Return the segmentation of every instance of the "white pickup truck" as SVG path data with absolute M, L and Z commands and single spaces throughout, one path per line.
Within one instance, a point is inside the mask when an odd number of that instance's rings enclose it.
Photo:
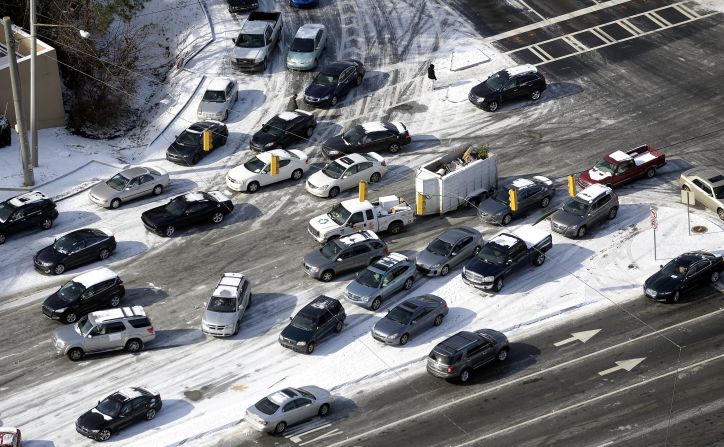
M 282 17 L 281 12 L 273 12 L 255 11 L 250 13 L 248 18 L 242 27 L 237 37 L 232 39 L 235 45 L 231 59 L 232 65 L 240 70 L 249 71 L 265 71 L 274 48 L 280 39 L 282 27 Z
M 414 222 L 414 210 L 403 200 L 395 196 L 383 196 L 377 202 L 361 201 L 354 199 L 347 200 L 337 204 L 327 213 L 313 218 L 309 222 L 308 231 L 317 242 L 324 243 L 330 239 L 365 230 L 372 230 L 376 232 L 387 231 L 392 234 L 397 234 L 403 230 L 406 225 Z

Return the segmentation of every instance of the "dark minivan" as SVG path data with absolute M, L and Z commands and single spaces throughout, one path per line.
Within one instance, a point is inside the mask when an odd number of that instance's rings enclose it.
M 438 344 L 430 353 L 427 360 L 427 370 L 431 375 L 449 380 L 457 380 L 462 383 L 467 382 L 472 371 L 480 368 L 496 360 L 501 362 L 507 359 L 509 350 L 509 343 L 506 336 L 500 332 L 490 329 L 482 329 L 474 332 L 461 331 Z
M 341 303 L 336 299 L 321 295 L 300 310 L 291 320 L 287 327 L 282 331 L 279 337 L 279 343 L 283 346 L 298 352 L 312 354 L 317 342 L 332 332 L 339 333 L 343 327 L 346 314 Z

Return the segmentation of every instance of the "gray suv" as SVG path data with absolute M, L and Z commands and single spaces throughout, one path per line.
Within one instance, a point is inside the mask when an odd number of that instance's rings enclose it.
M 407 256 L 395 252 L 374 263 L 358 274 L 355 279 L 347 287 L 344 293 L 344 297 L 348 302 L 376 311 L 384 300 L 400 290 L 408 290 L 412 287 L 416 273 L 415 264 Z
M 509 343 L 506 336 L 500 332 L 490 329 L 482 329 L 474 332 L 462 331 L 439 343 L 430 353 L 427 360 L 427 370 L 431 375 L 449 380 L 457 380 L 463 383 L 469 379 L 470 373 L 494 361 L 503 361 L 507 359 L 509 351 Z
M 303 263 L 306 273 L 313 278 L 326 282 L 331 281 L 337 274 L 348 271 L 355 270 L 365 267 L 375 262 L 388 254 L 389 250 L 385 242 L 379 239 L 375 232 L 369 230 L 330 240 L 322 248 L 305 255 Z
M 563 204 L 562 208 L 554 213 L 551 218 L 551 230 L 569 237 L 576 237 L 581 238 L 585 236 L 590 228 L 601 223 L 606 220 L 611 220 L 616 217 L 619 206 L 618 196 L 609 187 L 599 184 L 594 184 L 584 189 Z
M 90 313 L 82 318 L 74 325 L 63 326 L 57 329 L 53 336 L 52 343 L 59 355 L 67 355 L 70 360 L 75 361 L 81 360 L 88 353 L 92 353 L 123 349 L 132 353 L 139 352 L 145 344 L 155 339 L 155 332 L 150 320 L 141 306 L 117 308 Z

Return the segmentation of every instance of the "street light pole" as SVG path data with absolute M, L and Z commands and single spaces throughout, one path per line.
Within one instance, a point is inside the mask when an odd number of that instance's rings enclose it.
M 37 108 L 36 85 L 36 68 L 37 46 L 36 23 L 36 0 L 30 0 L 30 23 L 31 45 L 30 71 L 31 75 L 30 84 L 30 135 L 31 157 L 33 167 L 38 167 L 38 153 L 37 130 Z

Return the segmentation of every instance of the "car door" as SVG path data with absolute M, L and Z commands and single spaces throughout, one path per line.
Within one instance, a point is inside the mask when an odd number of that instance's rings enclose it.
M 319 59 L 320 58 L 325 45 L 326 39 L 326 35 L 325 30 L 321 29 L 317 31 L 315 38 L 315 58 Z
M 378 132 L 373 132 L 368 135 L 369 140 L 365 148 L 365 152 L 377 152 L 382 151 L 387 149 L 392 140 L 391 134 L 386 131 L 376 131 Z
M 16 233 L 25 229 L 29 227 L 27 218 L 26 216 L 25 207 L 15 210 L 8 220 L 6 227 L 6 233 Z
M 372 250 L 369 244 L 362 242 L 353 247 L 352 265 L 356 268 L 367 266 L 369 262 Z
M 188 207 L 185 212 L 180 226 L 187 226 L 195 224 L 201 221 L 208 213 L 209 207 L 208 208 L 209 202 L 205 201 L 201 202 L 197 202 L 191 203 Z
M 532 74 L 521 75 L 517 80 L 518 88 L 518 92 L 521 97 L 530 95 L 534 88 L 536 78 L 537 80 L 537 75 Z
M 431 311 L 431 309 L 427 307 L 419 307 L 414 313 L 412 317 L 410 326 L 409 331 L 411 335 L 419 334 L 425 330 L 429 327 L 428 322 L 428 317 Z
M 76 306 L 76 310 L 78 314 L 86 314 L 95 310 L 98 308 L 97 295 L 101 288 L 101 284 L 95 284 L 90 287 L 86 288 L 81 294 L 77 302 Z
M 135 197 L 142 197 L 151 193 L 155 185 L 154 178 L 151 174 L 143 174 L 140 179 L 140 183 L 138 193 Z
M 518 88 L 517 83 L 515 79 L 509 79 L 504 85 L 502 89 L 501 94 L 503 101 L 508 100 L 514 99 L 518 97 Z
M 331 322 L 333 315 L 328 311 L 326 311 L 320 315 L 317 321 L 318 328 L 316 338 L 317 340 L 321 339 L 327 335 L 331 330 L 335 326 Z
M 716 210 L 717 205 L 713 198 L 713 189 L 707 184 L 701 180 L 697 178 L 692 182 L 698 189 L 698 191 L 695 190 L 695 196 L 696 200 L 700 201 L 705 207 Z
M 27 226 L 33 226 L 40 225 L 42 218 L 42 213 L 41 206 L 35 203 L 31 203 L 26 205 L 23 209 L 25 214 L 25 222 Z
M 144 396 L 140 396 L 135 398 L 131 401 L 132 405 L 132 416 L 131 414 L 132 421 L 137 421 L 145 419 L 145 414 L 148 408 L 148 399 Z
M 348 247 L 341 251 L 337 256 L 334 268 L 335 272 L 340 272 L 347 271 L 356 267 L 357 267 L 354 257 L 354 247 Z
M 363 162 L 358 165 L 358 172 L 355 177 L 357 185 L 361 181 L 365 181 L 369 182 L 371 176 L 373 172 L 372 168 L 374 164 L 371 162 Z
M 473 238 L 472 236 L 467 236 L 454 245 L 451 254 L 451 258 L 449 264 L 453 266 L 457 265 L 466 260 L 471 256 L 474 249 Z
M 687 272 L 684 280 L 683 289 L 687 290 L 696 287 L 705 277 L 704 273 L 706 269 L 705 261 L 700 261 L 695 263 L 690 266 Z
M 592 218 L 594 223 L 599 223 L 606 219 L 608 213 L 608 209 L 607 204 L 611 199 L 610 195 L 606 194 L 600 198 L 593 204 L 592 209 L 593 214 Z
M 340 190 L 345 190 L 353 188 L 357 185 L 356 176 L 358 174 L 359 164 L 353 164 L 347 168 L 338 181 L 339 183 Z
M 107 333 L 107 326 L 113 323 L 107 323 L 105 324 L 99 324 L 90 331 L 90 337 L 85 339 L 85 343 L 84 350 L 87 352 L 99 352 L 106 351 L 111 349 L 111 334 Z
M 534 185 L 526 188 L 526 195 L 523 204 L 523 210 L 528 211 L 537 207 L 542 197 L 543 188 L 538 185 Z
M 127 426 L 133 422 L 134 418 L 133 419 L 134 414 L 133 409 L 133 401 L 129 401 L 124 403 L 120 410 L 116 426 L 115 428 L 118 429 L 123 428 Z
M 64 263 L 67 268 L 78 265 L 83 264 L 89 261 L 91 257 L 89 252 L 93 250 L 87 249 L 87 239 L 81 239 L 83 240 L 76 241 L 67 256 Z
M 225 90 L 225 97 L 226 109 L 230 111 L 232 107 L 235 99 L 233 94 L 234 92 L 233 86 L 233 82 L 229 82 L 226 87 Z
M 346 95 L 351 88 L 353 83 L 353 79 L 354 67 L 349 67 L 345 69 L 340 77 L 340 81 L 341 95 Z
M 365 226 L 365 221 L 364 216 L 362 211 L 355 213 L 351 215 L 347 222 L 347 226 L 351 228 L 353 232 L 358 232 L 364 230 Z
M 292 171 L 291 159 L 280 159 L 279 164 L 279 171 L 278 175 L 279 179 L 290 179 Z
M 506 275 L 518 267 L 518 265 L 524 261 L 527 250 L 526 243 L 519 241 L 510 249 L 508 260 L 511 261 L 506 270 L 505 271 Z
M 314 402 L 310 399 L 303 397 L 301 397 L 294 400 L 295 405 L 296 407 L 295 411 L 298 413 L 299 421 L 305 421 L 317 415 L 318 409 L 315 405 L 313 405 Z
M 375 231 L 377 230 L 377 222 L 374 217 L 374 213 L 373 210 L 369 209 L 365 211 L 365 218 L 366 220 L 364 226 L 365 229 Z
M 613 184 L 618 185 L 625 183 L 631 179 L 633 175 L 636 170 L 633 160 L 627 160 L 619 164 L 614 174 L 613 179 Z
M 241 310 L 240 317 L 243 316 L 244 311 L 248 306 L 251 299 L 250 284 L 248 280 L 244 279 L 241 285 L 240 292 L 239 291 L 240 302 L 239 300 Z
M 285 404 L 282 408 L 282 414 L 280 415 L 281 419 L 285 421 L 289 425 L 293 425 L 303 420 L 303 418 L 297 410 L 295 401 L 293 400 Z

